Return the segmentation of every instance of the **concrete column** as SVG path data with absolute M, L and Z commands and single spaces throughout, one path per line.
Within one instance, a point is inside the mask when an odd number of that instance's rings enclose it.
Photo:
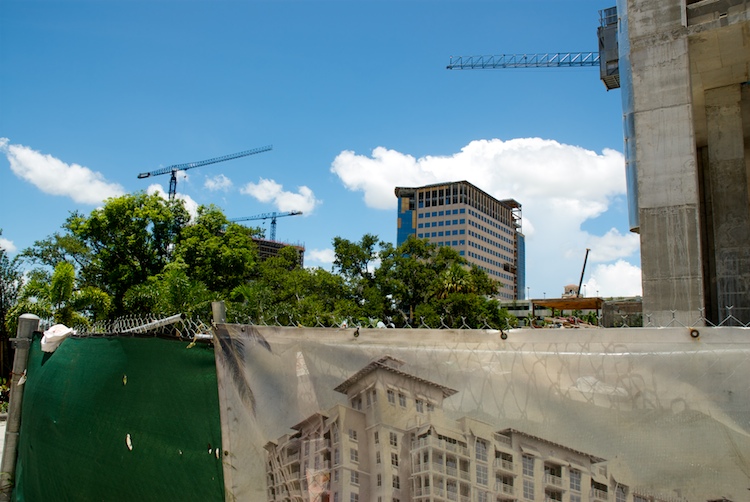
M 706 90 L 704 94 L 707 123 L 708 149 L 708 173 L 710 184 L 711 221 L 707 222 L 709 244 L 714 250 L 712 269 L 716 276 L 711 278 L 714 307 L 718 312 L 720 321 L 728 314 L 726 307 L 732 306 L 731 314 L 743 323 L 750 323 L 750 199 L 748 195 L 748 177 L 743 134 L 742 105 L 742 87 L 738 84 Z
M 34 333 L 39 327 L 40 319 L 34 314 L 22 314 L 18 321 L 15 353 L 10 387 L 9 408 L 2 459 L 0 466 L 0 501 L 4 502 L 10 500 L 15 479 L 18 440 L 20 428 L 24 386 L 21 379 L 25 379 L 31 341 Z
M 692 99 L 687 35 L 681 28 L 681 10 L 678 2 L 664 2 L 657 0 L 627 0 L 628 30 L 632 76 L 632 87 L 641 247 L 644 322 L 648 322 L 648 315 L 655 325 L 665 326 L 675 321 L 687 325 L 695 322 L 703 305 L 703 292 L 700 235 L 700 210 Z

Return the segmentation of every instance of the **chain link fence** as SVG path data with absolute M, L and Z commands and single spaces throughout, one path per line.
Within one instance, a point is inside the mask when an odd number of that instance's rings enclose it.
M 586 322 L 576 317 L 547 318 L 544 322 L 530 322 L 528 318 L 508 318 L 499 326 L 481 317 L 477 323 L 470 323 L 465 316 L 457 320 L 446 314 L 439 317 L 438 322 L 430 322 L 424 317 L 410 317 L 402 314 L 398 317 L 372 318 L 336 318 L 329 316 L 317 316 L 312 322 L 295 319 L 293 315 L 286 314 L 269 318 L 234 317 L 228 320 L 232 323 L 265 326 L 327 328 L 372 328 L 486 330 L 496 330 L 505 331 L 516 328 L 529 329 L 581 329 L 605 327 L 603 314 L 596 316 L 596 323 Z M 198 318 L 189 318 L 182 314 L 164 317 L 146 314 L 121 317 L 114 320 L 99 321 L 87 326 L 75 326 L 75 336 L 103 336 L 120 335 L 168 337 L 189 340 L 212 336 L 212 322 Z M 686 323 L 680 321 L 676 315 L 677 311 L 673 311 L 671 320 L 661 324 L 655 322 L 651 314 L 631 313 L 616 314 L 607 320 L 607 327 L 624 328 L 658 328 L 679 327 L 690 328 L 706 326 L 711 327 L 750 327 L 750 323 L 744 323 L 732 314 L 732 307 L 727 307 L 725 317 L 718 323 L 709 320 L 702 309 L 696 313 L 694 321 Z M 40 332 L 48 329 L 55 322 L 43 319 L 40 323 Z

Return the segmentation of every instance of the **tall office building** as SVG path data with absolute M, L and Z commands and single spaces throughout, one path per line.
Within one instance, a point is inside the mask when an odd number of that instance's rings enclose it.
M 498 200 L 465 180 L 417 187 L 396 187 L 395 192 L 398 202 L 398 218 L 397 245 L 402 244 L 411 236 L 429 241 L 440 246 L 448 246 L 455 249 L 469 262 L 485 271 L 499 284 L 498 297 L 503 300 L 512 300 L 522 298 L 525 287 L 525 243 L 521 225 L 521 204 L 512 199 Z
M 443 411 L 443 402 L 458 391 L 403 371 L 403 361 L 386 355 L 374 360 L 334 389 L 345 395 L 349 406 L 336 405 L 327 411 L 317 411 L 293 427 L 294 431 L 266 444 L 267 501 L 272 502 L 314 500 L 329 502 L 441 502 L 454 501 L 477 502 L 548 501 L 573 502 L 653 502 L 665 499 L 641 493 L 631 485 L 623 482 L 623 476 L 604 459 L 552 441 L 509 428 L 499 430 L 491 425 L 467 416 L 452 421 Z

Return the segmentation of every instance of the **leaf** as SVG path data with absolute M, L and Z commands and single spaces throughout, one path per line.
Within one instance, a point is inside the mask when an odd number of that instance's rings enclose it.
M 243 326 L 243 330 L 238 333 L 228 330 L 225 325 L 218 325 L 214 327 L 215 337 L 219 342 L 220 356 L 225 363 L 234 384 L 242 401 L 250 407 L 251 411 L 255 416 L 256 401 L 245 370 L 246 343 L 256 343 L 271 353 L 271 346 L 256 329 L 250 326 Z

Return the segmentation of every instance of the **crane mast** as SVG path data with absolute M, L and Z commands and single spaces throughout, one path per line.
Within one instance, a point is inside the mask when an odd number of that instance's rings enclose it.
M 170 201 L 174 199 L 176 195 L 176 187 L 177 183 L 176 172 L 183 171 L 203 166 L 231 160 L 272 150 L 272 145 L 266 146 L 213 158 L 195 162 L 177 164 L 152 171 L 138 174 L 138 178 L 142 179 L 157 175 L 170 174 L 169 197 Z
M 280 217 L 301 215 L 302 211 L 293 210 L 288 212 L 280 213 L 274 212 L 245 217 L 230 219 L 229 222 L 236 222 L 254 220 L 262 220 L 271 219 L 270 232 L 270 241 L 276 241 L 276 232 L 277 218 Z

